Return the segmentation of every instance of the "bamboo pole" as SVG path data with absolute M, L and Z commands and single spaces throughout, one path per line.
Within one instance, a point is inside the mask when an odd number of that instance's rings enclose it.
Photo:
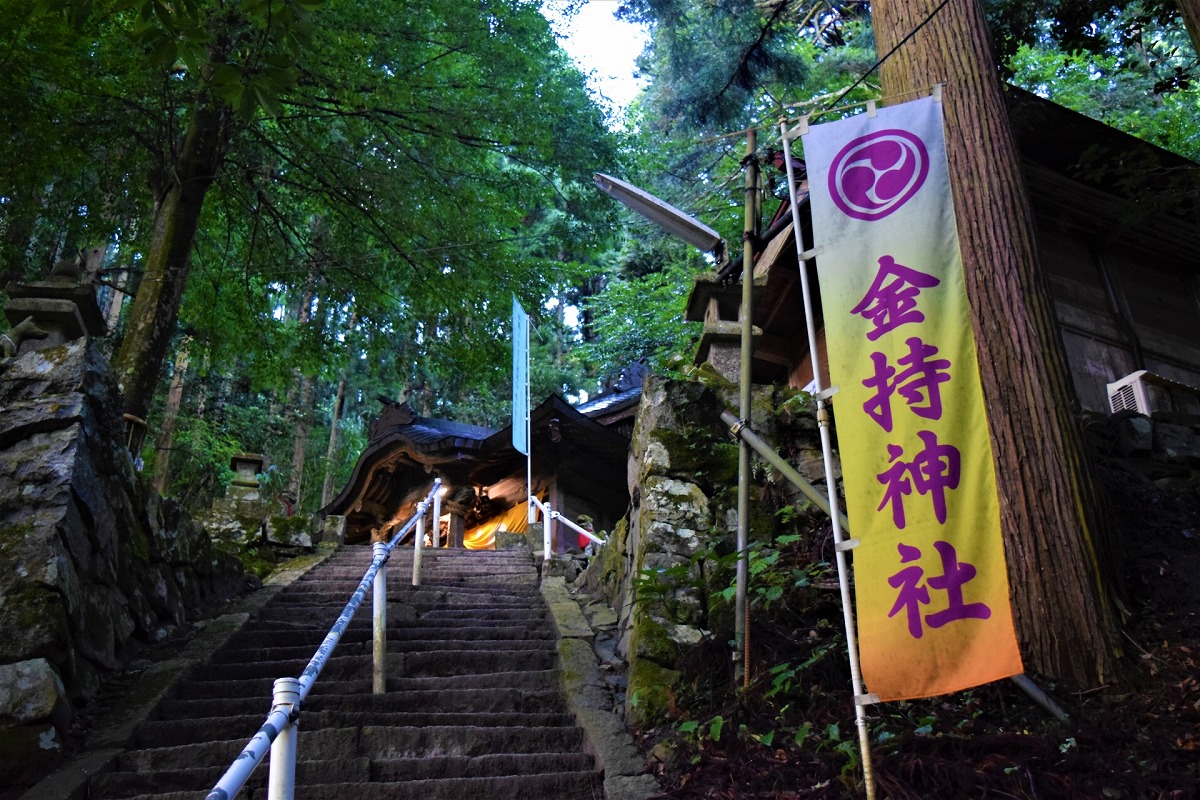
M 741 332 L 739 396 L 739 414 L 743 425 L 751 422 L 751 388 L 753 344 L 753 322 L 752 315 L 754 272 L 753 245 L 757 186 L 756 131 L 750 130 L 747 134 L 745 165 L 745 213 L 743 235 L 742 293 L 740 310 Z M 750 447 L 745 441 L 739 440 L 738 462 L 737 537 L 738 559 L 736 565 L 735 594 L 735 642 L 738 658 L 735 662 L 734 673 L 741 678 L 744 688 L 748 688 L 750 678 L 748 669 L 749 633 L 747 605 L 749 513 Z

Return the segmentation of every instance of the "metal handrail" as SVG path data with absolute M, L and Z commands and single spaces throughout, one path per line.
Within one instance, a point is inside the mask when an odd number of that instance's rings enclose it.
M 560 512 L 553 509 L 551 503 L 542 501 L 534 495 L 530 495 L 529 500 L 541 510 L 544 516 L 543 544 L 544 560 L 549 560 L 551 556 L 550 552 L 552 535 L 552 525 L 555 520 L 561 520 L 565 525 L 599 545 L 607 543 L 592 532 L 588 531 L 570 520 Z
M 419 504 L 415 516 L 387 543 L 375 543 L 372 562 L 349 601 L 310 661 L 298 678 L 279 678 L 274 683 L 272 707 L 264 723 L 208 794 L 204 800 L 232 800 L 241 790 L 252 773 L 269 751 L 272 755 L 268 787 L 268 800 L 291 800 L 294 792 L 294 777 L 296 750 L 296 734 L 299 706 L 307 695 L 362 602 L 368 589 L 374 587 L 375 619 L 375 641 L 380 642 L 380 622 L 386 630 L 385 618 L 379 612 L 380 602 L 386 610 L 386 591 L 378 577 L 385 572 L 385 564 L 396 545 L 419 523 L 422 528 L 426 512 L 434 501 L 442 481 L 436 478 L 429 493 Z M 384 651 L 376 645 L 374 652 L 377 693 Z

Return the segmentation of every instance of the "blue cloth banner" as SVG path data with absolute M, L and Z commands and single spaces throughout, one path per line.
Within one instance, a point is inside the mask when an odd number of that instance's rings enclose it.
M 529 376 L 528 345 L 529 341 L 528 326 L 528 316 L 514 294 L 512 307 L 513 353 L 513 366 L 512 433 L 514 449 L 523 454 L 529 455 L 529 409 L 528 396 Z

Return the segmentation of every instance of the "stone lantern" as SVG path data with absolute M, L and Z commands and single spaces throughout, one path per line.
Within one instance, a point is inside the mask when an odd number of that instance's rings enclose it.
M 239 453 L 231 457 L 230 467 L 237 474 L 231 483 L 231 490 L 241 490 L 236 492 L 242 499 L 252 499 L 247 496 L 252 493 L 257 495 L 257 491 L 261 488 L 257 475 L 264 470 L 266 459 L 264 455 L 251 453 Z
M 99 336 L 107 334 L 107 325 L 100 310 L 94 285 L 80 282 L 80 262 L 64 260 L 57 263 L 47 279 L 25 283 L 10 282 L 4 290 L 9 297 L 3 312 L 13 328 L 6 337 L 14 351 L 12 355 L 54 347 L 69 341 L 87 336 Z

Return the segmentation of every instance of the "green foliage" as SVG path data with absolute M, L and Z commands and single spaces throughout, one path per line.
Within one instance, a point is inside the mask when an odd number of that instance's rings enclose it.
M 808 658 L 800 662 L 783 662 L 772 667 L 768 671 L 770 678 L 770 687 L 764 694 L 765 698 L 770 699 L 781 695 L 785 697 L 792 694 L 799 686 L 797 682 L 804 671 L 822 661 L 832 652 L 836 652 L 839 643 L 829 642 L 814 647 Z
M 1100 15 L 1090 40 L 1073 39 L 1066 43 L 1055 41 L 1053 20 L 1043 20 L 1034 28 L 1042 35 L 1017 47 L 1008 63 L 1014 84 L 1107 124 L 1192 159 L 1200 159 L 1200 87 L 1190 78 L 1198 59 L 1184 27 L 1177 20 L 1151 27 L 1137 3 L 1110 17 Z
M 8 251 L 48 263 L 49 242 L 108 243 L 114 268 L 139 268 L 150 242 L 153 199 L 180 148 L 184 121 L 200 107 L 225 107 L 237 116 L 219 135 L 228 138 L 221 168 L 204 204 L 180 321 L 191 333 L 201 370 L 249 377 L 254 389 L 283 392 L 294 383 L 295 370 L 332 382 L 349 355 L 371 366 L 368 383 L 385 386 L 388 397 L 413 388 L 434 398 L 431 412 L 494 421 L 505 392 L 507 297 L 514 292 L 536 310 L 550 297 L 568 297 L 593 275 L 613 212 L 590 186 L 591 170 L 614 168 L 618 149 L 580 75 L 558 46 L 534 3 L 375 3 L 244 0 L 235 4 L 204 0 L 167 4 L 143 0 L 34 5 L 32 0 L 0 8 L 0 19 L 13 34 L 2 124 L 6 141 L 35 157 L 0 167 L 0 229 Z M 546 386 L 575 389 L 585 368 L 581 362 L 558 363 Z M 290 310 L 307 290 L 315 294 L 313 319 L 301 324 Z M 354 352 L 342 351 L 349 308 L 356 312 Z
M 615 366 L 643 360 L 654 369 L 661 369 L 672 356 L 689 355 L 699 335 L 700 324 L 684 321 L 686 291 L 696 270 L 694 263 L 665 261 L 657 262 L 658 268 L 641 266 L 634 260 L 630 275 L 619 274 L 608 281 L 600 292 L 584 300 L 584 310 L 592 319 L 588 341 L 582 348 L 584 356 L 592 361 Z M 644 274 L 636 274 L 639 269 L 646 270 Z
M 643 611 L 662 614 L 665 618 L 677 624 L 706 624 L 708 600 L 712 590 L 712 577 L 728 570 L 732 566 L 729 556 L 720 556 L 711 543 L 691 555 L 687 561 L 660 568 L 643 568 L 634 578 L 632 584 L 635 601 Z M 701 598 L 701 621 L 691 619 L 691 607 L 680 600 L 685 596 Z
M 758 541 L 751 542 L 747 549 L 747 598 L 753 607 L 769 612 L 779 602 L 785 603 L 792 592 L 809 587 L 819 578 L 827 574 L 831 566 L 825 562 L 806 563 L 801 566 L 784 566 L 795 564 L 795 553 L 785 557 L 788 548 L 805 541 L 805 537 L 798 534 L 786 534 L 777 537 L 773 543 Z M 729 584 L 719 592 L 719 597 L 726 602 L 733 602 L 736 590 L 731 574 Z M 787 507 L 781 518 L 786 522 L 793 520 L 795 511 Z M 732 563 L 736 564 L 736 552 L 732 557 Z
M 685 119 L 702 127 L 735 125 L 766 83 L 798 84 L 804 80 L 809 62 L 796 51 L 797 30 L 783 23 L 788 4 L 763 5 L 749 0 L 724 0 L 703 4 L 663 0 L 625 0 L 620 8 L 623 17 L 653 25 L 653 40 L 639 68 L 652 77 L 651 102 L 656 117 L 664 122 Z
M 241 442 L 224 426 L 202 417 L 188 417 L 181 420 L 172 448 L 180 456 L 172 460 L 176 467 L 167 492 L 177 498 L 186 508 L 193 509 L 207 506 L 222 488 L 229 485 L 235 475 L 230 466 L 232 457 L 244 450 Z M 147 467 L 153 468 L 153 462 L 148 461 Z

